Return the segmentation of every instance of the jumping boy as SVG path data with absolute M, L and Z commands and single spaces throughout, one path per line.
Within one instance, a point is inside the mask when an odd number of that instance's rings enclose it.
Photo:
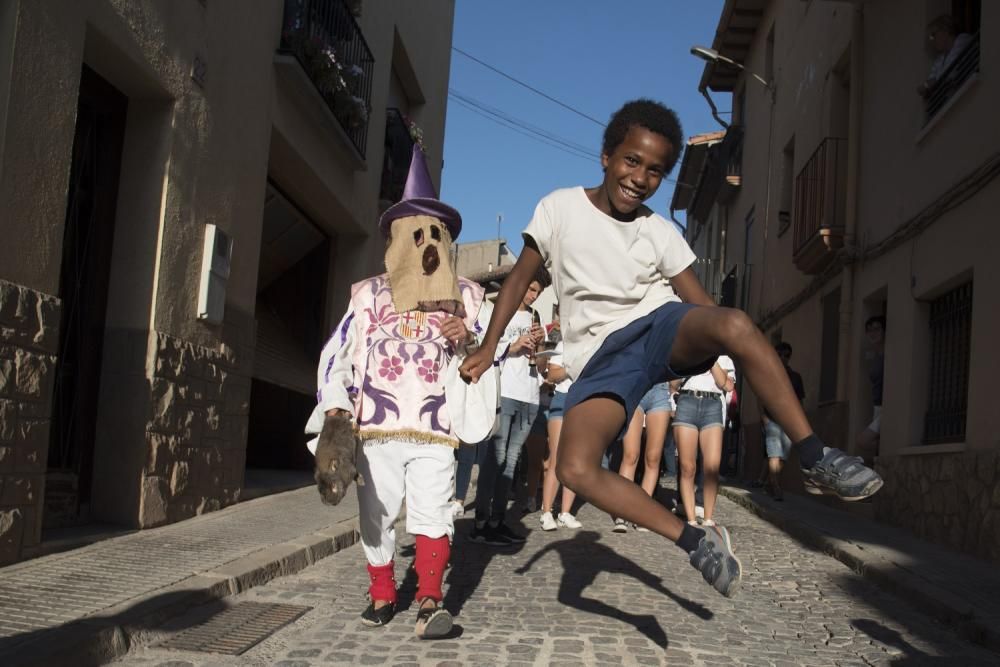
M 724 526 L 701 528 L 682 522 L 633 483 L 601 467 L 602 453 L 622 432 L 644 393 L 656 383 L 706 372 L 721 353 L 729 354 L 741 367 L 760 400 L 798 446 L 807 482 L 822 491 L 850 500 L 871 496 L 882 486 L 881 478 L 857 459 L 827 447 L 814 435 L 775 352 L 745 312 L 715 306 L 690 267 L 696 258 L 674 226 L 642 203 L 653 195 L 678 159 L 683 135 L 675 113 L 657 102 L 641 99 L 627 103 L 613 115 L 604 133 L 601 160 L 605 176 L 598 187 L 559 189 L 541 200 L 524 234 L 524 249 L 500 292 L 482 347 L 462 364 L 463 375 L 474 382 L 492 363 L 497 343 L 533 277 L 543 264 L 550 271 L 562 315 L 565 365 L 574 382 L 567 397 L 557 471 L 561 482 L 606 512 L 668 537 L 688 553 L 690 562 L 716 590 L 729 597 L 738 589 L 742 570 Z

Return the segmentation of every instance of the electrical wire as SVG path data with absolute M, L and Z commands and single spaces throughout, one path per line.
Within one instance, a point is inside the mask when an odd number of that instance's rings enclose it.
M 466 95 L 454 89 L 449 89 L 449 98 L 468 110 L 511 130 L 574 156 L 594 162 L 600 162 L 600 157 L 590 148 L 554 134 L 544 129 Z M 664 178 L 663 182 L 675 184 L 677 179 Z
M 463 56 L 523 87 L 552 102 L 602 127 L 606 127 L 606 124 L 551 96 L 514 77 L 458 48 L 453 46 L 452 50 Z
M 529 125 L 519 122 L 515 119 L 498 115 L 462 97 L 449 92 L 449 97 L 458 104 L 470 111 L 530 139 L 540 142 L 574 156 L 592 162 L 599 162 L 598 156 L 589 152 L 585 152 L 572 143 L 550 134 L 534 129 Z

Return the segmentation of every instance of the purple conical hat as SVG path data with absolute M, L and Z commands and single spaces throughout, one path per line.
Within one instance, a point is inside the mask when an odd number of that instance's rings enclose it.
M 380 217 L 379 228 L 384 236 L 389 236 L 391 224 L 395 219 L 419 215 L 426 215 L 436 218 L 446 225 L 453 241 L 457 239 L 462 227 L 461 215 L 453 208 L 438 200 L 428 170 L 424 154 L 418 145 L 414 144 L 410 166 L 401 201 L 388 208 Z

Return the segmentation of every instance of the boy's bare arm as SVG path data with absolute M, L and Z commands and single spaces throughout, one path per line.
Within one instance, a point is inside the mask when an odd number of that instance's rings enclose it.
M 711 306 L 717 305 L 708 293 L 704 289 L 692 268 L 688 267 L 674 277 L 670 279 L 671 285 L 676 293 L 684 302 L 698 305 Z

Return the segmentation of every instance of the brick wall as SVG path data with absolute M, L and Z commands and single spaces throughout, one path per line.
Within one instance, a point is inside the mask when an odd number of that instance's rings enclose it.
M 224 343 L 215 348 L 206 348 L 157 332 L 151 336 L 153 374 L 150 383 L 151 416 L 146 428 L 148 454 L 142 475 L 139 522 L 143 528 L 187 518 L 237 502 L 243 482 L 250 389 L 249 351 L 240 351 Z
M 48 453 L 52 394 L 58 339 L 60 302 L 57 298 L 0 280 L 0 565 L 17 561 L 23 549 L 39 544 L 45 475 Z

